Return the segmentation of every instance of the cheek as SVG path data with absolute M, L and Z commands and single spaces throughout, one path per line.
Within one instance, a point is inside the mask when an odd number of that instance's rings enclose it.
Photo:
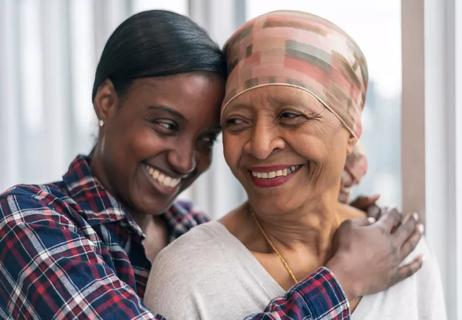
M 289 136 L 287 136 L 286 140 L 293 150 L 307 160 L 312 161 L 316 163 L 322 163 L 329 154 L 329 151 L 325 142 L 321 136 L 303 132 L 295 132 Z
M 235 175 L 238 168 L 239 161 L 243 148 L 243 143 L 240 137 L 235 135 L 231 135 L 224 133 L 223 136 L 223 146 L 224 158 L 228 165 Z
M 130 156 L 139 160 L 145 159 L 156 156 L 169 148 L 167 140 L 158 136 L 153 130 L 152 128 L 145 126 L 141 126 L 136 128 L 132 131 L 126 134 L 126 150 L 122 150 L 120 151 L 131 153 L 126 156 Z

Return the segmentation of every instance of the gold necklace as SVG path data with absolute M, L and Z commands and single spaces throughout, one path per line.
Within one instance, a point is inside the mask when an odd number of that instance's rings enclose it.
M 251 215 L 252 215 L 261 233 L 274 252 L 275 252 L 278 257 L 294 283 L 295 284 L 299 283 L 298 282 L 298 281 L 289 265 L 287 261 L 280 251 L 279 251 L 271 240 L 266 233 L 252 208 L 250 208 Z

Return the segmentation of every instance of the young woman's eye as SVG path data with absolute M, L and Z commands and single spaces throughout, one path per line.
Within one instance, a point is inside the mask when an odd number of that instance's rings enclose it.
M 211 148 L 212 148 L 216 141 L 217 141 L 218 135 L 219 134 L 208 134 L 201 138 L 201 140 L 205 145 L 206 147 Z
M 178 124 L 174 121 L 167 119 L 157 119 L 153 121 L 156 131 L 157 131 L 163 134 L 172 134 L 176 132 L 179 128 Z

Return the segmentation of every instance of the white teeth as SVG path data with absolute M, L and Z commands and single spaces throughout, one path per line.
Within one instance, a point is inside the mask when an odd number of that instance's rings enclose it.
M 173 178 L 168 176 L 164 174 L 158 170 L 150 166 L 146 165 L 146 168 L 150 176 L 161 184 L 173 188 L 177 186 L 181 180 L 181 178 Z
M 251 172 L 252 176 L 253 176 L 260 179 L 270 179 L 282 176 L 286 176 L 294 172 L 297 168 L 297 166 L 290 166 L 290 167 L 283 169 L 275 171 L 265 172 L 257 172 L 253 171 Z

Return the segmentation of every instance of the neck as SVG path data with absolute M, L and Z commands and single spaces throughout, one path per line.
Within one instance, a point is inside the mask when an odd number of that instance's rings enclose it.
M 315 259 L 322 263 L 329 257 L 332 243 L 332 239 L 335 232 L 340 224 L 340 218 L 338 214 L 339 205 L 337 201 L 336 193 L 325 193 L 321 198 L 316 201 L 308 201 L 302 206 L 293 210 L 285 212 L 279 212 L 275 214 L 268 214 L 252 208 L 251 204 L 247 204 L 249 213 L 253 211 L 256 218 L 259 222 L 267 235 L 279 250 L 296 253 L 297 252 L 311 259 Z M 255 231 L 258 227 L 255 222 Z

